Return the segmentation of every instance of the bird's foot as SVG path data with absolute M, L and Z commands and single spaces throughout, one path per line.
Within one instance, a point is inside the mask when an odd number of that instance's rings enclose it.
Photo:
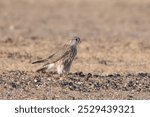
M 68 75 L 69 74 L 60 74 L 59 76 L 60 80 L 66 79 Z

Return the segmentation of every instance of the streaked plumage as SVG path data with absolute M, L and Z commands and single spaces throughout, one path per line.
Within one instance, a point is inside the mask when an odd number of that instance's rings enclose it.
M 38 69 L 37 72 L 42 71 L 44 70 L 49 71 L 53 68 L 55 67 L 57 70 L 58 74 L 65 74 L 69 73 L 71 66 L 72 62 L 77 54 L 77 46 L 80 42 L 80 38 L 75 36 L 68 44 L 66 44 L 61 48 L 57 51 L 55 52 L 45 59 L 35 61 L 31 64 L 40 63 L 44 63 L 42 67 L 43 68 Z

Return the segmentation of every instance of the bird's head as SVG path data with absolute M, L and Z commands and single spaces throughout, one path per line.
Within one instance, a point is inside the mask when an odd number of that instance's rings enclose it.
M 70 45 L 77 46 L 80 42 L 81 44 L 81 41 L 79 37 L 75 36 L 74 36 L 70 43 Z

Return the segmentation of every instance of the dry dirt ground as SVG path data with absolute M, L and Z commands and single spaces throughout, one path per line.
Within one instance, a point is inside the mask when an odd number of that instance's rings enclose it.
M 95 0 L 0 0 L 0 99 L 150 99 L 150 0 Z M 73 35 L 79 35 L 82 41 L 78 49 L 78 55 L 73 64 L 70 74 L 64 78 L 60 78 L 55 72 L 49 73 L 36 73 L 35 70 L 41 65 L 32 65 L 31 63 L 33 60 L 48 56 L 55 48 L 59 48 L 62 44 L 71 39 Z

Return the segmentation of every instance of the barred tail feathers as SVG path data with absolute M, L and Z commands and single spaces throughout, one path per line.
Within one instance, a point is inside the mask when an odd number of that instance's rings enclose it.
M 46 62 L 44 61 L 48 61 L 45 59 L 41 59 L 43 60 L 37 60 L 32 62 L 32 64 L 41 63 Z
M 46 72 L 47 67 L 43 67 L 41 68 L 36 70 L 36 72 Z

